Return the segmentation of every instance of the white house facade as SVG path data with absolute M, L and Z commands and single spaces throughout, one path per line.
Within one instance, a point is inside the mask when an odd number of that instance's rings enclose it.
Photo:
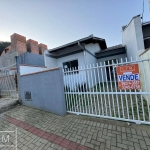
M 104 64 L 108 65 L 108 63 L 118 63 L 125 60 L 126 55 L 126 51 L 125 46 L 121 45 L 119 45 L 107 48 L 106 42 L 105 39 L 99 38 L 92 35 L 67 44 L 59 47 L 53 48 L 55 49 L 46 50 L 44 55 L 45 61 L 45 66 L 48 68 L 62 67 L 65 70 L 81 70 L 85 67 L 90 68 L 88 67 L 93 67 L 93 65 L 101 64 L 104 65 Z M 64 76 L 65 79 L 65 76 L 70 76 L 70 80 L 74 78 L 78 79 L 78 83 L 74 83 L 68 86 L 72 86 L 72 88 L 76 86 L 76 84 L 81 84 L 85 83 L 87 79 L 85 71 L 77 71 L 76 75 L 68 74 Z M 106 70 L 106 74 L 108 74 L 108 75 L 104 75 L 102 82 L 106 82 L 106 76 L 109 80 L 109 73 L 107 69 Z M 113 74 L 114 68 L 109 68 L 111 69 L 111 73 Z M 95 85 L 97 81 L 93 80 Z

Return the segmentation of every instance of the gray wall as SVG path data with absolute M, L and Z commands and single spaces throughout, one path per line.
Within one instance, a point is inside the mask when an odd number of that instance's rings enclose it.
M 55 58 L 50 57 L 48 56 L 49 54 L 48 50 L 45 50 L 44 53 L 44 58 L 45 66 L 48 68 L 53 68 L 58 67 L 57 63 L 57 59 Z
M 45 66 L 44 57 L 43 55 L 35 54 L 27 52 L 23 54 L 22 53 L 19 57 L 18 55 L 18 52 L 15 50 L 13 50 L 9 52 L 2 56 L 0 56 L 0 68 L 7 67 L 16 63 L 16 59 L 16 58 L 14 57 L 18 56 L 19 61 L 17 62 L 20 64 L 24 64 L 38 66 Z
M 123 45 L 125 45 L 127 50 L 127 57 L 129 60 L 131 56 L 134 60 L 142 51 L 144 51 L 145 47 L 144 49 L 143 34 L 141 24 L 141 20 L 140 15 L 138 16 L 133 17 L 129 24 L 126 27 L 122 32 L 122 36 L 123 40 L 122 38 Z
M 66 115 L 66 107 L 64 89 L 64 85 L 63 80 L 62 69 L 60 68 L 56 70 L 52 70 L 44 71 L 41 73 L 29 74 L 25 76 L 20 76 L 20 98 L 23 104 L 28 106 L 43 110 L 51 112 L 57 114 L 62 115 Z M 31 92 L 32 100 L 30 101 L 26 101 L 25 98 L 25 92 L 27 91 Z
M 18 57 L 19 63 L 20 64 L 32 65 L 37 66 L 45 66 L 44 57 L 43 55 L 35 54 L 27 52 L 23 54 L 22 54 Z

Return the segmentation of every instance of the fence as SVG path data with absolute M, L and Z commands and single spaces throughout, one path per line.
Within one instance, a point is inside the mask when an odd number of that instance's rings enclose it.
M 17 97 L 17 79 L 16 68 L 16 64 L 14 64 L 12 65 L 7 67 L 1 68 L 0 69 L 0 96 L 15 97 Z
M 82 67 L 65 69 L 63 73 L 64 75 L 64 82 L 65 96 L 67 108 L 67 112 L 72 113 L 99 117 L 126 121 L 135 122 L 138 124 L 143 123 L 150 124 L 150 101 L 149 97 L 150 93 L 150 88 L 147 87 L 150 82 L 146 77 L 150 75 L 150 63 L 150 59 L 137 59 L 133 61 L 131 57 L 130 61 L 126 59 L 124 62 L 121 58 L 121 62 L 115 61 L 113 60 L 103 64 L 102 63 L 94 65 L 89 65 Z M 118 78 L 116 68 L 120 66 L 125 66 L 130 65 L 138 64 L 139 68 L 139 75 L 140 81 L 132 82 L 127 82 L 130 84 L 134 84 L 128 89 L 118 89 Z M 141 84 L 141 88 L 135 84 L 139 82 Z M 145 61 L 149 66 L 149 67 L 145 68 Z M 149 75 L 145 76 L 145 71 L 147 71 Z M 128 72 L 129 75 L 132 72 Z M 123 81 L 122 84 L 126 84 Z

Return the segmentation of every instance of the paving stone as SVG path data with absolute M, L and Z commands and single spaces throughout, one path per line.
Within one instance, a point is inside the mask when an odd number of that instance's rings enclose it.
M 140 139 L 142 140 L 145 139 L 141 136 L 137 135 L 132 135 L 132 137 L 136 139 Z
M 122 143 L 130 146 L 134 146 L 133 142 L 132 141 L 122 140 Z
M 23 146 L 22 149 L 23 150 L 27 150 L 30 149 L 26 146 Z
M 94 147 L 94 145 L 90 143 L 85 143 L 85 147 L 86 146 L 93 149 Z
M 110 149 L 111 145 L 111 142 L 108 140 L 106 140 L 106 148 L 109 149 Z
M 120 128 L 122 129 L 122 132 L 126 132 L 125 127 Z
M 146 144 L 147 145 L 149 145 L 150 147 L 150 138 L 144 137 Z
M 117 135 L 117 142 L 120 143 L 121 143 L 122 140 L 120 135 Z
M 108 125 L 108 129 L 112 130 L 110 129 L 112 129 L 112 125 Z
M 127 136 L 128 141 L 133 141 L 131 142 L 139 143 L 139 140 L 134 138 L 128 137 Z
M 131 133 L 131 129 L 130 128 L 126 128 L 126 132 L 130 134 Z
M 96 140 L 97 138 L 97 133 L 94 133 L 92 137 L 92 139 Z
M 135 130 L 137 131 L 137 135 L 143 136 L 142 135 L 142 134 L 141 130 Z
M 148 133 L 146 131 L 142 130 L 142 132 L 143 136 L 148 137 Z
M 104 129 L 103 131 L 103 135 L 107 135 L 107 129 Z
M 81 142 L 82 145 L 84 145 L 86 141 L 86 138 L 83 138 Z
M 21 148 L 32 150 L 45 150 L 49 149 L 54 150 L 63 150 L 67 148 L 70 144 L 72 140 L 72 147 L 67 149 L 73 149 L 80 145 L 80 150 L 88 149 L 103 150 L 123 150 L 127 149 L 132 150 L 139 150 L 137 149 L 146 150 L 146 149 L 150 150 L 150 131 L 140 128 L 139 125 L 132 127 L 132 125 L 127 127 L 118 123 L 116 125 L 115 121 L 110 123 L 106 121 L 103 123 L 99 121 L 91 121 L 87 119 L 81 118 L 77 116 L 75 117 L 66 116 L 64 117 L 56 115 L 46 112 L 23 106 L 17 107 L 7 112 L 6 115 L 19 120 L 26 124 L 26 129 L 23 128 L 23 126 L 18 127 L 18 149 L 23 149 Z M 0 122 L 0 129 L 4 129 L 13 130 L 16 126 L 16 125 L 6 120 Z M 32 129 L 32 128 L 28 130 L 27 123 L 36 128 L 40 128 L 37 131 Z M 44 133 L 50 133 L 50 137 L 49 134 Z M 55 136 L 57 136 L 57 141 Z M 42 131 L 41 133 L 38 131 Z
M 122 139 L 126 140 L 127 138 L 126 133 L 123 132 L 122 135 Z
M 100 145 L 100 150 L 104 150 L 105 149 L 105 145 L 106 144 L 102 143 Z
M 124 149 L 128 149 L 127 145 L 121 143 L 117 143 L 117 147 L 123 148 Z
M 107 140 L 111 140 L 111 137 L 104 135 L 102 135 L 102 138 Z
M 117 126 L 117 131 L 121 132 L 119 131 L 121 131 L 121 127 L 119 126 Z
M 98 141 L 92 140 L 91 142 L 93 145 L 100 146 L 100 142 Z
M 129 150 L 134 150 L 136 149 L 132 146 L 128 146 Z
M 132 128 L 131 129 L 131 133 L 136 135 L 136 130 Z
M 113 129 L 115 132 L 117 127 L 114 125 L 113 126 Z
M 116 148 L 117 144 L 117 139 L 116 138 L 112 138 L 111 141 L 111 145 L 115 146 Z
M 112 146 L 111 146 L 111 150 L 121 150 L 123 149 L 118 147 Z
M 100 147 L 98 146 L 94 146 L 94 150 L 100 150 Z
M 139 140 L 141 148 L 143 149 L 147 149 L 147 147 L 145 141 L 141 140 Z
M 140 145 L 138 143 L 134 143 L 135 150 L 141 150 Z
M 92 138 L 92 136 L 90 134 L 87 138 L 87 142 L 90 143 Z

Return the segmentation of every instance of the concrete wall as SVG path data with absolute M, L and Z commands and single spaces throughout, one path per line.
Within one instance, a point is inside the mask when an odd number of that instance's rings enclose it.
M 141 82 L 142 91 L 145 92 L 146 92 L 145 84 L 147 88 L 147 92 L 150 92 L 150 61 L 144 61 L 142 65 L 142 63 L 139 63 L 140 77 L 140 82 L 141 80 L 140 84 Z M 150 59 L 150 49 L 146 51 L 140 55 L 140 59 Z M 150 106 L 150 95 L 148 95 L 149 103 Z M 144 99 L 147 99 L 146 95 L 142 95 L 146 98 Z M 144 81 L 144 77 L 145 75 L 145 79 Z
M 69 61 L 74 60 L 78 60 L 78 64 L 79 66 L 83 66 L 84 64 L 84 59 L 83 52 L 79 52 L 81 53 L 73 54 L 68 56 L 62 57 L 58 59 L 57 58 L 57 63 L 58 67 L 63 67 L 63 63 Z
M 50 57 L 46 56 L 50 54 L 49 53 L 48 50 L 45 50 L 44 55 L 44 62 L 46 67 L 49 68 L 53 68 L 58 67 L 57 63 L 57 59 Z
M 58 59 L 46 56 L 46 54 L 48 54 L 47 50 L 44 55 L 45 62 L 45 66 L 48 68 L 62 67 L 63 69 L 63 63 L 68 61 L 75 60 L 77 59 L 78 61 L 78 65 L 80 66 L 84 66 L 84 59 L 83 52 L 78 53 L 63 57 L 59 58 Z
M 59 68 L 54 70 L 52 69 L 48 71 L 44 71 L 39 73 L 24 75 L 25 76 L 20 76 L 20 99 L 21 99 L 23 104 L 28 106 L 43 110 L 47 111 L 60 115 L 66 115 L 66 107 L 64 90 L 63 77 L 61 68 Z M 31 92 L 31 101 L 26 101 L 25 98 L 25 92 L 28 92 L 26 91 Z
M 86 49 L 90 51 L 90 52 L 94 54 L 96 52 L 101 50 L 101 49 L 98 43 L 92 44 L 94 43 L 89 43 L 91 44 L 86 44 L 85 47 Z
M 33 65 L 36 66 L 45 66 L 44 60 L 44 56 L 43 55 L 35 54 L 27 52 L 23 54 L 19 56 L 18 55 L 19 64 Z
M 86 78 L 85 77 L 85 73 L 81 71 L 80 70 L 77 74 L 73 75 L 64 75 L 64 84 L 70 87 L 74 90 L 77 84 L 81 84 L 81 83 L 85 82 Z M 63 69 L 63 63 L 69 61 L 74 60 L 78 60 L 78 64 L 81 68 L 81 65 L 83 68 L 84 64 L 84 59 L 83 52 L 75 54 L 68 56 L 67 56 L 57 59 L 57 63 L 58 67 L 62 67 Z
M 44 67 L 40 67 L 28 66 L 24 66 L 20 65 L 20 75 L 23 75 L 36 72 L 43 71 L 43 70 L 47 70 L 48 69 Z
M 123 40 L 122 38 L 123 45 L 125 45 L 127 50 L 127 57 L 129 60 L 131 56 L 134 60 L 141 52 L 143 52 L 145 48 L 144 47 L 143 36 L 141 24 L 141 20 L 140 16 L 135 16 L 137 17 L 133 17 L 129 24 L 126 27 L 122 32 L 122 36 Z

